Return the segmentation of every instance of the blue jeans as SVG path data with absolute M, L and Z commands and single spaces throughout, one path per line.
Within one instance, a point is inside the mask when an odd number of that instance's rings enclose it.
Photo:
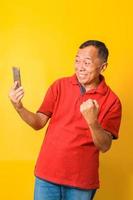
M 96 190 L 96 189 L 85 190 L 72 187 L 68 186 L 65 186 L 49 182 L 36 177 L 35 182 L 34 196 L 34 200 L 92 200 L 95 194 Z

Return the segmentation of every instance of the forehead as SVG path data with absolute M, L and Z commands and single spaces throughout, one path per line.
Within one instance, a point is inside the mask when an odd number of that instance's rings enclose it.
M 98 49 L 96 47 L 92 46 L 87 46 L 89 47 L 86 47 L 82 49 L 78 49 L 77 55 L 76 56 L 83 58 L 91 58 L 89 59 L 93 58 L 97 58 L 98 56 Z

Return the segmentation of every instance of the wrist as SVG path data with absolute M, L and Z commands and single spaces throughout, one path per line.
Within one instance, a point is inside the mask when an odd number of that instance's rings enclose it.
M 88 122 L 89 128 L 94 129 L 99 129 L 100 125 L 97 119 L 93 121 L 89 123 Z
M 17 112 L 21 111 L 23 109 L 23 105 L 22 102 L 18 102 L 20 103 L 13 103 L 13 105 Z

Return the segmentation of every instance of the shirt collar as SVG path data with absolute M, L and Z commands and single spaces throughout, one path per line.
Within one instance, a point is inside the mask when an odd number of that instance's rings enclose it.
M 107 84 L 106 84 L 104 76 L 100 74 L 100 82 L 98 86 L 96 87 L 98 88 L 92 89 L 86 92 L 87 93 L 98 93 L 103 95 L 107 92 L 108 88 Z M 79 85 L 80 84 L 77 78 L 76 74 L 74 74 L 74 75 L 70 77 L 70 82 L 74 85 Z

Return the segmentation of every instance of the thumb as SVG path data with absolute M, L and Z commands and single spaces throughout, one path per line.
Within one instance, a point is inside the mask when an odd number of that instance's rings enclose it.
M 99 105 L 97 101 L 95 100 L 93 100 L 94 103 L 97 109 L 99 109 Z
M 17 86 L 18 82 L 16 81 L 15 81 L 12 88 L 13 89 L 15 90 Z

